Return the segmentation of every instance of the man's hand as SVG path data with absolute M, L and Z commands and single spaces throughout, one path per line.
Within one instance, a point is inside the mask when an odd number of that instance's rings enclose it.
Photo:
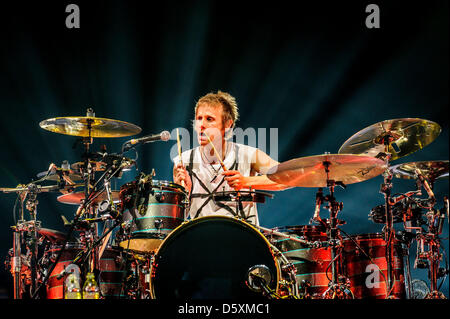
M 175 183 L 181 185 L 183 185 L 182 181 L 183 183 L 184 181 L 184 186 L 189 193 L 191 192 L 192 184 L 191 178 L 190 177 L 185 167 L 180 163 L 178 165 L 174 166 L 173 173 L 173 178 Z
M 246 187 L 247 177 L 244 177 L 239 171 L 233 170 L 228 170 L 221 173 L 226 176 L 225 179 L 230 187 L 234 188 L 235 190 L 239 190 Z

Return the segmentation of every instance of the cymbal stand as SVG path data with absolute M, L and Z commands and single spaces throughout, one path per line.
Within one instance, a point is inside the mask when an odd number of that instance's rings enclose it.
M 430 186 L 426 186 L 430 196 L 429 198 L 426 216 L 428 229 L 425 233 L 419 230 L 416 236 L 417 242 L 417 252 L 415 264 L 415 268 L 429 268 L 428 276 L 430 281 L 430 292 L 426 295 L 425 299 L 445 299 L 446 297 L 439 290 L 437 283 L 438 279 L 448 273 L 448 269 L 438 267 L 441 259 L 442 260 L 443 255 L 440 251 L 441 247 L 439 235 L 442 233 L 446 215 L 448 216 L 448 198 L 444 196 L 444 207 L 441 209 L 434 209 L 435 200 L 432 191 L 432 182 Z M 420 179 L 426 184 L 426 179 Z M 424 246 L 429 246 L 427 251 Z
M 386 169 L 383 175 L 384 180 L 380 188 L 380 193 L 383 193 L 385 200 L 385 215 L 386 217 L 385 222 L 384 237 L 386 244 L 386 251 L 387 273 L 387 280 L 386 299 L 390 298 L 390 296 L 394 283 L 392 264 L 393 262 L 393 248 L 392 241 L 394 240 L 395 232 L 393 225 L 393 217 L 391 205 L 391 200 L 392 180 L 393 176 L 389 169 L 389 162 L 391 158 L 391 153 L 389 153 L 389 146 L 393 140 L 393 136 L 387 134 L 380 140 L 385 147 L 385 153 L 381 153 L 383 156 L 385 161 Z
M 331 192 L 322 199 L 330 204 L 326 206 L 330 213 L 330 217 L 328 220 L 324 221 L 319 217 L 315 219 L 323 223 L 324 223 L 327 229 L 328 241 L 329 245 L 331 248 L 331 265 L 332 275 L 331 282 L 328 283 L 329 288 L 322 294 L 325 299 L 343 298 L 341 299 L 353 298 L 353 295 L 349 288 L 351 281 L 343 275 L 342 266 L 342 260 L 341 256 L 342 244 L 340 233 L 338 226 L 346 222 L 337 219 L 337 215 L 343 208 L 343 202 L 337 202 L 334 196 L 334 192 L 335 186 L 347 187 L 342 182 L 329 179 L 330 166 L 331 162 L 325 161 L 323 163 L 327 177 L 327 186 Z

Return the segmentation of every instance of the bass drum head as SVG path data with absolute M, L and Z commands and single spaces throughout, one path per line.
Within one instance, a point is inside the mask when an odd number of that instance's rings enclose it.
M 246 284 L 248 270 L 254 265 L 264 265 L 268 267 L 272 275 L 272 280 L 269 286 L 273 291 L 277 289 L 279 278 L 279 269 L 271 251 L 269 242 L 251 225 L 233 218 L 221 216 L 209 216 L 195 219 L 175 229 L 164 241 L 155 256 L 152 269 L 151 283 L 153 299 L 223 299 L 246 298 L 263 298 L 262 294 L 251 290 Z

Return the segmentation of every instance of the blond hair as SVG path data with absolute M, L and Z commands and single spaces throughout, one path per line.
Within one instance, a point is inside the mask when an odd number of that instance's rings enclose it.
M 235 98 L 228 93 L 219 90 L 215 93 L 211 92 L 201 97 L 197 102 L 195 108 L 195 115 L 198 108 L 201 103 L 206 103 L 214 106 L 219 104 L 222 105 L 223 113 L 222 120 L 223 125 L 228 121 L 232 119 L 233 123 L 231 127 L 232 129 L 235 125 L 235 124 L 239 117 L 238 108 L 237 103 Z

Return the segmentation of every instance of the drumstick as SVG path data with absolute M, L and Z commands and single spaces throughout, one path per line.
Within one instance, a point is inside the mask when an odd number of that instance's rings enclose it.
M 177 139 L 178 153 L 180 158 L 180 162 L 182 166 L 184 166 L 181 153 L 182 153 L 181 150 L 181 145 L 179 137 L 179 131 L 177 127 Z M 184 188 L 185 186 L 185 184 L 184 180 L 181 180 L 181 184 Z
M 223 171 L 227 171 L 227 170 L 222 160 L 221 159 L 221 158 L 214 145 L 209 137 L 206 133 L 207 132 L 203 132 L 206 136 L 214 151 L 216 156 L 218 159 L 223 170 Z

